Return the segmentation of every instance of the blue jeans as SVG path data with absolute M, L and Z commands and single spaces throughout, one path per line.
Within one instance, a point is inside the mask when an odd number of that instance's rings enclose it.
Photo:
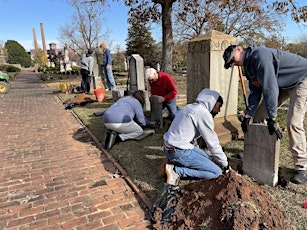
M 170 162 L 174 164 L 174 169 L 177 174 L 181 177 L 193 177 L 197 178 L 210 179 L 218 177 L 222 174 L 222 169 L 211 160 L 209 155 L 201 149 L 197 147 L 193 149 L 183 149 L 175 148 L 173 153 L 169 154 L 166 148 L 163 148 L 164 153 Z
M 165 111 L 166 113 L 165 108 L 168 110 L 170 119 L 173 120 L 177 112 L 176 99 L 175 97 L 174 99 L 168 102 L 163 102 L 163 108 L 164 108 L 162 112 L 162 115 Z
M 104 73 L 107 85 L 107 88 L 111 90 L 115 88 L 116 88 L 115 80 L 114 79 L 111 65 L 107 70 L 106 66 L 104 66 Z

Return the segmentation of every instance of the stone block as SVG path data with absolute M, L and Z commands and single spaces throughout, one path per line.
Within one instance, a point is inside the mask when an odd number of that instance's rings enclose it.
M 112 90 L 112 97 L 115 103 L 118 99 L 120 99 L 118 98 L 124 97 L 125 90 Z
M 244 174 L 248 175 L 254 178 L 258 181 L 262 183 L 267 184 L 271 186 L 275 186 L 278 182 L 278 168 L 279 160 L 280 144 L 280 140 L 278 140 L 276 135 L 270 135 L 267 126 L 263 124 L 249 124 L 248 127 L 248 132 L 245 133 L 244 138 L 244 145 L 243 166 L 243 170 Z
M 159 103 L 158 100 L 159 96 L 153 95 L 150 98 L 150 117 L 151 121 L 154 121 L 159 122 L 160 125 L 159 128 L 162 128 L 163 126 L 162 107 L 162 103 Z

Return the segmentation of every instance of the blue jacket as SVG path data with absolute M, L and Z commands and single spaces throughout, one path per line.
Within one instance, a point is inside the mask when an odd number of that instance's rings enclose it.
M 106 66 L 107 64 L 112 65 L 112 57 L 111 53 L 109 49 L 106 49 L 103 55 L 103 66 Z
M 263 94 L 265 106 L 267 111 L 268 117 L 276 117 L 277 115 L 278 101 L 279 89 L 287 89 L 296 86 L 307 74 L 307 59 L 295 54 L 290 53 L 285 51 L 252 45 L 250 45 L 246 50 L 244 64 L 243 64 L 246 77 L 249 81 L 250 94 L 248 98 L 248 105 L 245 114 L 253 116 Z M 260 88 L 255 87 L 252 83 L 252 81 L 255 77 L 261 84 Z

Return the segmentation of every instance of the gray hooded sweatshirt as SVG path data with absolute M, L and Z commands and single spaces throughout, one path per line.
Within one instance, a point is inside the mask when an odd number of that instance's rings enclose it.
M 209 151 L 210 151 L 215 160 L 220 163 L 225 168 L 228 164 L 227 158 L 220 145 L 218 137 L 214 130 L 214 121 L 211 112 L 219 96 L 218 92 L 208 89 L 203 89 L 198 95 L 195 103 L 189 104 L 178 111 L 168 131 L 164 135 L 163 137 L 167 144 L 174 147 L 182 149 L 193 149 L 197 144 L 196 139 L 201 136 L 205 142 Z

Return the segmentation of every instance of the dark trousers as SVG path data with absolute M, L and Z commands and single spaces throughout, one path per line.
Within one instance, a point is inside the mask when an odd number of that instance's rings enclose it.
M 82 80 L 81 83 L 81 91 L 85 93 L 89 93 L 90 92 L 91 76 L 89 75 L 89 71 L 84 69 L 81 69 Z

